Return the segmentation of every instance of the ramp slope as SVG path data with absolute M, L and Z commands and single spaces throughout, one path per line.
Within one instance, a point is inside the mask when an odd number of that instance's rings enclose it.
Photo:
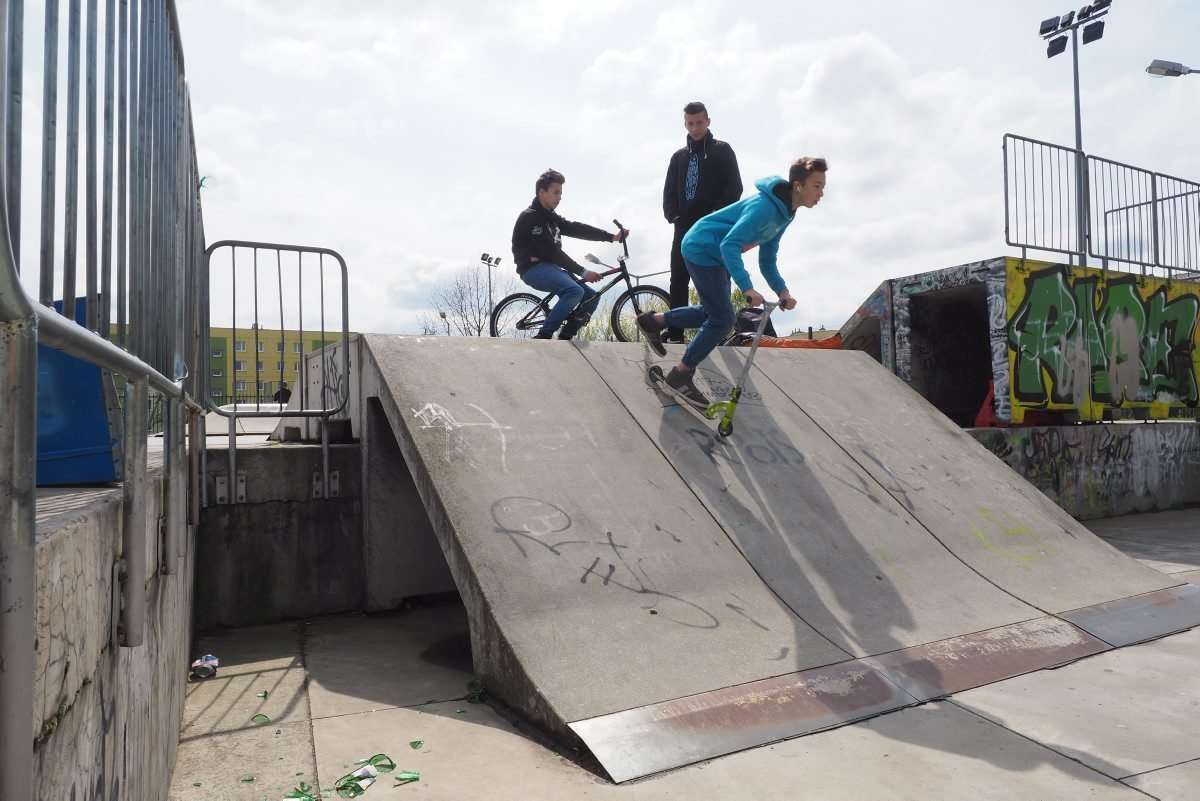
M 1052 613 L 1088 611 L 1080 627 L 1096 632 L 1146 627 L 1165 602 L 1172 609 L 1149 629 L 1196 625 L 1200 613 L 1171 580 L 1110 550 L 869 358 L 853 352 L 763 352 L 731 441 L 715 444 L 693 417 L 663 402 L 642 380 L 644 349 L 634 345 L 367 336 L 363 369 L 377 372 L 381 401 L 469 612 L 476 670 L 494 693 L 558 735 L 582 739 L 616 781 L 819 729 L 1085 656 L 1110 646 Z M 705 367 L 711 390 L 727 389 L 746 351 L 721 349 Z M 998 534 L 985 527 L 994 520 L 1010 521 Z
M 569 734 L 568 722 L 787 672 L 842 661 L 847 654 L 821 637 L 773 596 L 591 368 L 568 343 L 367 337 L 368 352 L 391 397 L 381 399 L 469 610 L 476 665 L 492 690 L 557 733 Z
M 876 482 L 920 519 L 927 530 L 965 563 L 999 587 L 1046 613 L 1087 621 L 1086 629 L 1096 634 L 1130 609 L 1128 604 L 1110 605 L 1113 600 L 1153 594 L 1153 605 L 1164 609 L 1160 618 L 1137 611 L 1139 640 L 1179 631 L 1179 604 L 1189 607 L 1182 617 L 1190 620 L 1200 609 L 1192 595 L 1169 592 L 1179 581 L 1139 563 L 1102 541 L 936 410 L 908 386 L 861 352 L 806 352 L 791 354 L 765 352 L 755 366 L 845 450 Z M 1103 611 L 1089 608 L 1108 603 Z

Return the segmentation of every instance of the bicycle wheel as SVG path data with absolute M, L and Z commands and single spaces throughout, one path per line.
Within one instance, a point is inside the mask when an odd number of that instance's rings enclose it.
M 617 299 L 612 309 L 610 322 L 614 334 L 620 342 L 640 342 L 643 338 L 636 322 L 637 314 L 648 312 L 664 312 L 670 309 L 670 301 L 668 293 L 659 287 L 648 285 L 641 285 L 628 290 Z
M 515 293 L 504 298 L 494 307 L 490 319 L 490 333 L 492 337 L 499 337 L 525 339 L 531 338 L 538 333 L 546 319 L 548 308 L 539 297 L 528 293 Z

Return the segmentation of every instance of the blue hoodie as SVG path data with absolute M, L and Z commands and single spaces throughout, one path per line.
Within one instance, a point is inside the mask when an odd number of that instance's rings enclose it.
M 787 179 L 775 176 L 761 179 L 755 183 L 758 193 L 701 218 L 683 238 L 681 248 L 684 259 L 694 266 L 704 268 L 726 268 L 738 288 L 743 291 L 753 288 L 750 277 L 743 262 L 742 253 L 759 246 L 759 269 L 771 289 L 777 294 L 787 290 L 786 284 L 779 274 L 776 261 L 780 238 L 793 219 L 792 210 L 774 194 L 775 188 Z

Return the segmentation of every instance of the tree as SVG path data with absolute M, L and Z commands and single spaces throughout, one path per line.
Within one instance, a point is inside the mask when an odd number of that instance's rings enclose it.
M 457 273 L 447 287 L 437 290 L 432 297 L 432 304 L 439 317 L 448 325 L 451 333 L 461 336 L 481 336 L 489 330 L 490 309 L 487 293 L 487 278 L 481 269 L 469 268 Z M 424 328 L 431 321 L 423 321 Z
M 485 268 L 469 267 L 455 274 L 449 284 L 432 295 L 431 300 L 435 315 L 425 315 L 421 321 L 423 335 L 434 335 L 448 333 L 460 336 L 483 336 L 489 334 L 491 309 L 488 294 L 488 277 Z M 498 301 L 513 291 L 513 279 L 494 276 L 496 282 L 492 289 L 493 300 Z

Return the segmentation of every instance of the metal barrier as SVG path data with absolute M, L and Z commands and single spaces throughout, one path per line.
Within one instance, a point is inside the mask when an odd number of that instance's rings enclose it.
M 1178 277 L 1200 278 L 1200 183 L 1194 182 L 1156 173 L 1158 237 L 1157 249 L 1160 266 L 1175 271 Z
M 1157 266 L 1157 220 L 1156 185 L 1154 175 L 1151 171 L 1103 158 L 1088 155 L 1087 160 L 1091 192 L 1089 208 L 1089 254 L 1096 258 L 1150 268 Z
M 27 295 L 20 280 L 21 194 L 22 136 L 24 9 L 22 0 L 0 0 L 0 155 L 0 373 L 5 381 L 0 396 L 0 671 L 0 799 L 32 798 L 35 575 L 34 568 L 37 346 L 40 342 L 126 377 L 123 555 L 113 569 L 121 587 L 118 638 L 124 648 L 142 644 L 146 611 L 146 422 L 149 391 L 164 396 L 164 526 L 159 573 L 175 573 L 182 552 L 181 529 L 171 524 L 198 474 L 200 416 L 192 418 L 191 483 L 184 451 L 184 417 L 204 411 L 193 399 L 208 393 L 199 334 L 206 328 L 207 296 L 199 186 L 181 43 L 173 0 L 111 0 L 97 1 L 67 0 L 67 120 L 64 149 L 58 143 L 58 78 L 61 0 L 46 0 L 44 28 L 39 270 L 36 302 Z M 81 244 L 87 306 L 86 328 L 73 322 Z M 62 262 L 55 255 L 59 203 L 57 170 L 64 165 Z M 52 310 L 57 276 L 61 276 L 63 315 Z M 85 190 L 80 204 L 79 179 L 81 135 Z M 81 243 L 77 223 L 81 213 L 85 224 Z M 102 105 L 102 140 L 96 117 Z M 103 55 L 98 52 L 100 30 L 104 35 Z
M 1006 243 L 1020 248 L 1066 254 L 1084 265 L 1088 256 L 1099 260 L 1105 269 L 1117 263 L 1139 268 L 1142 274 L 1173 278 L 1200 278 L 1200 184 L 1105 158 L 1083 154 L 1075 149 L 1006 133 L 1003 139 Z M 1079 163 L 1087 165 L 1080 174 Z
M 1006 133 L 1003 139 L 1004 164 L 1005 228 L 1006 242 L 1012 246 L 1082 256 L 1083 231 L 1081 225 L 1083 219 L 1077 181 L 1082 154 L 1076 149 Z
M 237 417 L 306 418 L 319 420 L 322 448 L 322 497 L 330 498 L 329 445 L 328 419 L 344 409 L 349 399 L 349 380 L 339 382 L 331 394 L 328 379 L 330 372 L 325 366 L 326 318 L 326 258 L 337 266 L 340 279 L 340 301 L 341 363 L 336 375 L 349 378 L 349 306 L 347 266 L 343 257 L 335 251 L 324 248 L 235 240 L 220 240 L 206 249 L 206 271 L 211 286 L 214 254 L 229 249 L 232 344 L 236 346 L 238 329 L 238 251 L 249 251 L 253 316 L 251 327 L 245 330 L 254 340 L 254 381 L 257 390 L 266 371 L 259 367 L 260 333 L 265 330 L 260 310 L 260 253 L 267 253 L 267 259 L 261 270 L 266 273 L 268 285 L 276 290 L 272 311 L 278 310 L 278 330 L 282 340 L 288 329 L 285 311 L 285 296 L 288 289 L 295 287 L 296 329 L 304 335 L 305 257 L 309 257 L 307 265 L 310 273 L 315 260 L 317 271 L 318 329 L 322 346 L 321 392 L 314 404 L 307 394 L 307 381 L 300 382 L 299 409 L 279 409 L 276 403 L 266 410 L 261 409 L 261 396 L 257 391 L 253 410 L 243 410 L 236 404 L 222 408 L 222 400 L 209 395 L 206 400 L 209 409 L 229 419 L 228 434 L 228 482 L 237 482 Z M 277 369 L 280 382 L 286 377 L 282 358 Z M 231 504 L 237 501 L 237 493 L 228 493 L 224 496 Z M 289 272 L 286 282 L 283 253 L 289 254 L 286 267 Z M 204 342 L 210 341 L 206 330 Z M 313 294 L 310 284 L 310 303 Z

